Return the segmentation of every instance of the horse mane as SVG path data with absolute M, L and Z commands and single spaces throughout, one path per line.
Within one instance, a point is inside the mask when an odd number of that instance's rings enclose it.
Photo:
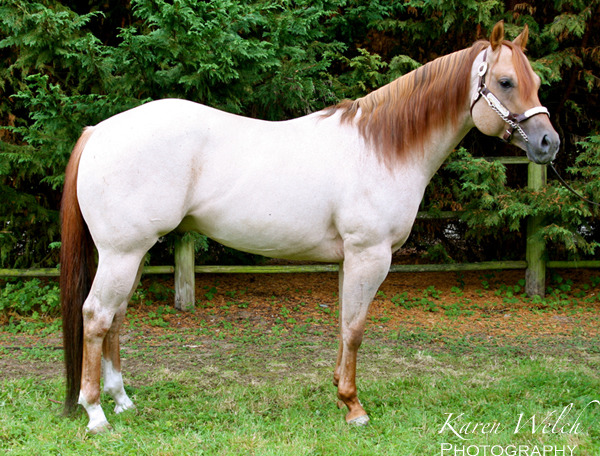
M 432 133 L 450 121 L 455 127 L 460 120 L 459 115 L 468 107 L 472 65 L 478 54 L 490 45 L 489 41 L 481 40 L 476 42 L 470 47 L 436 59 L 403 76 L 359 99 L 353 100 L 345 100 L 325 110 L 324 115 L 329 116 L 341 111 L 341 123 L 351 123 L 355 121 L 360 133 L 365 140 L 372 145 L 379 155 L 388 165 L 413 153 L 423 152 L 424 144 Z M 519 81 L 520 90 L 529 94 L 533 93 L 533 80 L 526 57 L 518 46 L 514 46 L 511 41 L 502 42 L 513 50 L 513 60 Z

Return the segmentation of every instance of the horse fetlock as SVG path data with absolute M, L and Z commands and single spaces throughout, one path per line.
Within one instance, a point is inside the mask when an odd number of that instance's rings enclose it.
M 134 406 L 133 404 L 127 395 L 124 389 L 124 385 L 122 375 L 119 370 L 115 369 L 111 360 L 103 358 L 102 362 L 104 371 L 104 392 L 108 393 L 114 400 L 117 405 L 116 410 L 123 411 Z
M 360 404 L 357 397 L 357 388 L 354 386 L 348 386 L 344 387 L 340 384 L 338 387 L 338 398 L 346 404 L 347 404 L 349 408 L 355 403 Z
M 101 406 L 100 403 L 91 404 L 86 401 L 84 397 L 80 395 L 79 403 L 84 407 L 88 415 L 89 421 L 87 427 L 88 432 L 92 434 L 96 434 L 104 432 L 113 429 L 108 422 Z
M 115 390 L 105 390 L 105 392 L 109 394 L 113 399 L 116 405 L 115 406 L 114 411 L 118 414 L 130 409 L 135 408 L 135 405 L 122 388 Z
M 362 405 L 356 394 L 356 389 L 354 389 L 354 393 L 350 395 L 343 395 L 338 392 L 338 407 L 342 409 L 344 404 L 348 408 L 348 412 L 346 416 L 346 421 L 349 423 L 354 422 L 359 418 L 367 415 L 367 414 Z M 368 416 L 366 419 L 368 420 Z

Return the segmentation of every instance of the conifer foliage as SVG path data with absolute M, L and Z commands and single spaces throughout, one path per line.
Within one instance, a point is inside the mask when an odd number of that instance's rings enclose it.
M 503 18 L 509 38 L 517 35 L 526 23 L 530 28 L 529 56 L 543 83 L 540 95 L 564 141 L 557 165 L 583 194 L 600 201 L 600 142 L 598 106 L 600 79 L 600 36 L 600 0 L 587 1 L 409 0 L 403 2 L 343 0 L 252 0 L 245 2 L 230 0 L 146 0 L 91 2 L 48 0 L 3 0 L 0 10 L 0 267 L 56 266 L 59 234 L 58 209 L 65 167 L 71 148 L 84 126 L 94 124 L 111 115 L 153 99 L 169 97 L 185 98 L 243 115 L 272 120 L 301 116 L 348 98 L 358 97 L 437 57 L 469 46 L 475 39 L 486 38 L 494 23 Z M 455 224 L 463 239 L 471 238 L 479 245 L 478 254 L 507 255 L 502 245 L 519 237 L 525 217 L 533 214 L 545 216 L 546 228 L 542 235 L 564 255 L 593 253 L 600 236 L 594 217 L 599 213 L 552 183 L 545 192 L 531 193 L 501 165 L 480 161 L 472 156 L 516 154 L 520 152 L 471 133 L 446 169 L 434 180 L 423 204 L 432 212 L 451 208 L 465 210 L 463 221 Z M 447 224 L 431 221 L 412 242 L 425 238 L 456 260 L 464 259 L 452 247 Z M 433 241 L 423 233 L 434 232 L 443 240 Z

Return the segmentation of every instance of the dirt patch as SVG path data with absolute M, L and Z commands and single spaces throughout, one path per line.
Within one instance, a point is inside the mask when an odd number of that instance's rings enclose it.
M 257 355 L 265 367 L 265 376 L 295 368 L 328 366 L 334 361 L 338 329 L 338 279 L 335 273 L 308 274 L 240 274 L 198 275 L 196 281 L 196 309 L 192 312 L 173 312 L 172 278 L 146 277 L 131 303 L 122 332 L 122 347 L 125 369 L 135 375 L 150 375 L 158 369 L 176 372 L 191 368 L 199 369 L 209 377 L 214 366 L 226 366 L 235 359 Z M 370 309 L 366 338 L 369 346 L 413 348 L 417 350 L 451 350 L 467 353 L 478 347 L 523 347 L 524 353 L 534 346 L 551 355 L 561 355 L 566 349 L 594 351 L 599 337 L 598 317 L 600 309 L 598 270 L 570 271 L 558 272 L 556 281 L 548 283 L 552 293 L 544 300 L 523 298 L 523 271 L 502 272 L 426 273 L 391 273 L 383 284 Z M 62 375 L 61 335 L 41 336 L 0 332 L 0 370 L 5 378 L 28 376 L 47 378 Z M 285 366 L 268 364 L 284 352 L 286 356 Z M 248 381 L 260 381 L 261 375 L 253 372 Z M 237 367 L 231 375 L 245 376 Z
M 470 335 L 493 336 L 501 335 L 526 336 L 550 336 L 557 337 L 576 334 L 596 338 L 599 330 L 595 317 L 600 305 L 598 297 L 600 287 L 594 285 L 599 272 L 587 270 L 583 271 L 561 271 L 558 282 L 549 282 L 549 288 L 553 291 L 543 300 L 524 298 L 523 271 L 444 273 L 391 273 L 384 282 L 370 309 L 367 329 L 373 331 L 443 330 L 455 335 Z M 209 321 L 229 321 L 233 323 L 252 323 L 259 327 L 271 328 L 278 323 L 285 329 L 290 330 L 307 321 L 314 327 L 334 325 L 337 331 L 338 295 L 338 279 L 335 273 L 313 274 L 263 274 L 202 276 L 197 278 L 196 295 L 198 305 L 194 316 Z M 169 317 L 170 321 L 182 326 L 189 324 L 184 315 L 176 314 Z

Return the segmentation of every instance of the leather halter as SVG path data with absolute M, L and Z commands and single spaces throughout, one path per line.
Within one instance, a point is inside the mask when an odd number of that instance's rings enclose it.
M 538 106 L 530 109 L 521 114 L 517 114 L 510 111 L 487 87 L 485 83 L 485 79 L 489 66 L 487 59 L 487 49 L 483 51 L 483 60 L 478 69 L 479 83 L 478 88 L 473 97 L 470 110 L 472 116 L 472 111 L 475 104 L 482 96 L 488 104 L 508 125 L 502 139 L 507 142 L 510 141 L 516 129 L 527 143 L 529 138 L 519 124 L 538 114 L 545 114 L 550 116 L 548 109 L 542 106 Z

